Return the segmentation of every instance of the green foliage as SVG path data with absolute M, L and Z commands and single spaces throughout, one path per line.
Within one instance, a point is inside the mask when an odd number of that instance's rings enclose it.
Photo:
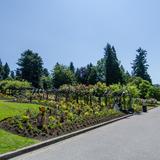
M 3 92 L 5 92 L 9 89 L 23 89 L 31 87 L 30 83 L 26 81 L 11 80 L 3 80 L 1 81 L 0 82 L 0 90 Z
M 115 48 L 109 44 L 108 43 L 105 49 L 104 47 L 105 53 L 105 74 L 106 84 L 108 85 L 118 83 L 120 83 L 118 82 L 122 83 L 122 74 L 119 66 L 119 62 L 117 58 Z
M 28 122 L 29 118 L 29 116 L 24 115 L 20 118 L 22 118 L 22 122 L 26 122 L 24 123 Z
M 22 74 L 20 69 L 18 67 L 16 70 L 16 78 L 15 76 L 16 80 L 22 80 Z
M 76 73 L 75 74 L 77 83 L 82 84 L 87 84 L 87 71 L 86 67 L 80 67 L 82 68 L 77 68 Z
M 39 142 L 40 141 L 36 140 L 24 137 L 19 136 L 8 132 L 1 129 L 0 130 L 0 154 L 1 154 L 11 151 L 25 147 Z
M 48 127 L 52 129 L 56 127 L 56 121 L 57 123 L 56 117 L 52 116 L 49 116 L 48 119 L 49 119 L 48 123 Z
M 73 62 L 71 62 L 69 68 L 72 72 L 73 73 L 75 73 L 75 68 Z
M 42 76 L 40 82 L 40 84 L 41 88 L 42 88 L 46 90 L 53 88 L 52 87 L 52 78 L 49 76 Z
M 148 66 L 146 57 L 147 55 L 147 51 L 142 49 L 143 48 L 140 48 L 137 50 L 138 54 L 136 56 L 135 60 L 134 60 L 132 65 L 133 73 L 134 76 L 141 77 L 141 78 L 150 82 L 151 82 L 151 79 L 147 71 L 148 70 Z
M 15 79 L 15 75 L 14 71 L 11 71 L 10 76 L 12 79 Z
M 3 80 L 9 78 L 10 70 L 8 63 L 5 63 L 4 67 L 0 58 L 0 80 Z
M 152 86 L 151 85 L 148 81 L 143 80 L 141 84 L 139 85 L 140 95 L 141 98 L 149 98 L 149 92 Z
M 106 87 L 105 83 L 98 82 L 97 84 L 93 86 L 93 92 L 95 95 L 102 96 L 105 92 L 107 89 L 107 85 Z
M 119 84 L 112 84 L 114 85 L 110 85 L 109 88 L 112 92 L 113 93 L 120 93 L 118 92 L 122 91 L 122 86 Z
M 119 84 L 115 84 L 108 86 L 104 83 L 99 82 L 95 85 L 91 85 L 87 86 L 82 84 L 73 86 L 74 85 L 68 85 L 66 84 L 60 87 L 57 91 L 59 98 L 58 100 L 55 99 L 43 101 L 39 100 L 38 104 L 42 102 L 43 106 L 48 106 L 43 108 L 45 109 L 45 113 L 43 115 L 40 110 L 39 113 L 33 114 L 32 115 L 28 112 L 24 113 L 13 113 L 13 115 L 20 115 L 10 119 L 9 123 L 9 127 L 14 126 L 16 132 L 23 134 L 25 136 L 31 136 L 35 137 L 39 134 L 44 136 L 50 134 L 52 135 L 54 131 L 59 135 L 61 131 L 66 129 L 71 127 L 73 131 L 73 126 L 88 123 L 90 124 L 90 120 L 96 119 L 101 121 L 106 118 L 122 115 L 124 114 L 114 109 L 115 104 L 120 105 L 120 109 L 127 111 L 132 105 L 136 111 L 140 111 L 141 107 L 141 99 L 138 99 L 139 94 L 144 93 L 143 89 L 148 87 L 147 84 L 151 84 L 147 81 L 142 80 L 138 85 L 141 90 L 139 91 L 136 84 L 128 83 L 125 87 Z M 155 107 L 155 99 L 149 102 Z M 7 105 L 5 105 L 5 110 L 7 110 Z M 152 92 L 147 91 L 148 94 Z M 80 99 L 77 101 L 77 97 Z M 134 97 L 134 99 L 131 98 Z
M 130 83 L 128 84 L 133 85 L 135 85 L 139 91 L 139 94 L 140 98 L 154 98 L 149 96 L 152 94 L 150 92 L 152 91 L 150 91 L 152 88 L 152 84 L 148 81 L 141 79 L 143 78 L 137 77 L 133 77 L 130 79 Z
M 49 76 L 49 72 L 47 68 L 44 68 L 43 71 L 42 75 L 46 77 L 48 77 Z
M 10 69 L 8 63 L 6 63 L 3 67 L 4 74 L 3 75 L 3 79 L 7 79 L 9 77 Z
M 1 100 L 0 101 L 0 120 L 4 119 L 8 117 L 12 117 L 18 115 L 22 115 L 26 114 L 26 110 L 30 109 L 32 113 L 38 113 L 39 109 L 39 105 L 33 104 L 21 103 L 9 102 Z
M 54 68 L 52 72 L 53 80 L 53 85 L 55 88 L 59 88 L 61 85 L 66 84 L 73 84 L 75 82 L 75 78 L 73 72 L 67 67 L 63 65 L 61 65 L 57 63 Z
M 154 98 L 159 101 L 160 101 L 160 88 L 156 86 L 152 86 L 151 88 L 150 86 L 149 93 L 148 94 L 150 98 Z
M 96 69 L 97 71 L 97 77 L 98 81 L 103 82 L 105 82 L 105 58 L 101 58 L 101 59 L 97 61 Z
M 24 129 L 23 124 L 20 120 L 16 120 L 17 122 L 17 124 L 16 124 L 18 128 L 18 129 L 23 130 Z
M 129 95 L 130 93 L 132 97 L 137 98 L 139 97 L 139 93 L 140 94 L 138 89 L 136 85 L 129 83 L 126 85 L 126 88 L 129 93 Z
M 59 92 L 60 91 L 67 94 L 68 92 L 68 94 L 74 92 L 75 92 L 75 87 L 73 85 L 69 85 L 65 84 L 63 85 L 59 88 Z
M 139 77 L 132 77 L 129 79 L 129 83 L 132 85 L 137 85 L 135 86 L 139 89 L 140 84 L 143 82 L 143 79 Z
M 142 111 L 142 105 L 140 104 L 135 103 L 133 106 L 134 109 L 136 113 L 138 113 Z
M 33 51 L 29 50 L 25 51 L 25 52 L 21 54 L 21 58 L 19 60 L 18 58 L 18 63 L 16 64 L 18 64 L 20 68 L 16 71 L 19 71 L 20 72 L 18 76 L 21 76 L 21 79 L 27 80 L 27 81 L 31 82 L 34 87 L 39 88 L 40 86 L 40 79 L 42 75 L 43 71 L 43 66 L 42 68 L 43 63 L 42 59 L 37 53 L 33 53 Z
M 126 85 L 129 81 L 129 80 L 131 77 L 128 71 L 124 71 L 126 70 L 124 68 L 122 64 L 120 67 L 120 68 L 122 76 L 122 82 L 121 83 Z
M 54 116 L 49 116 L 49 121 L 54 122 L 56 119 Z
M 89 64 L 85 67 L 78 68 L 75 74 L 77 82 L 83 84 L 87 85 L 91 84 L 92 85 L 96 84 L 98 80 L 97 75 L 97 71 L 95 65 L 94 67 L 91 63 Z
M 3 78 L 3 76 L 4 72 L 3 67 L 1 59 L 0 60 L 0 80 L 4 79 Z
M 96 84 L 98 80 L 97 77 L 97 71 L 95 66 L 94 66 L 90 63 L 91 64 L 87 65 L 87 74 L 88 72 L 87 77 L 87 85 L 91 84 L 92 85 Z

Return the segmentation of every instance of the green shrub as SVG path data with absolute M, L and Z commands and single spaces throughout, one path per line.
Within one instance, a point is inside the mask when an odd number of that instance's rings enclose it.
M 24 123 L 28 122 L 29 118 L 29 116 L 23 115 L 22 118 L 22 122 L 24 122 Z
M 32 86 L 31 85 L 29 82 L 25 81 L 11 80 L 3 80 L 1 81 L 0 82 L 0 91 L 4 93 L 7 93 L 7 90 L 22 89 L 28 88 Z

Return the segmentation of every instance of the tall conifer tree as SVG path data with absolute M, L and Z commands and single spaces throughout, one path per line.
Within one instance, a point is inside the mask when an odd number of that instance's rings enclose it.
M 40 79 L 42 75 L 43 71 L 43 65 L 42 67 L 43 63 L 42 58 L 37 54 L 39 53 L 34 53 L 33 51 L 29 50 L 25 51 L 25 52 L 21 54 L 21 58 L 19 60 L 18 58 L 18 63 L 16 64 L 18 64 L 20 68 L 18 68 L 19 76 L 21 75 L 21 79 L 24 79 L 30 82 L 31 82 L 34 87 L 39 88 L 40 86 Z
M 106 84 L 108 85 L 118 83 L 120 83 L 118 82 L 122 83 L 122 73 L 120 69 L 119 62 L 117 58 L 116 51 L 113 45 L 112 48 L 110 44 L 106 44 L 108 45 L 104 48 L 105 52 L 105 76 Z
M 141 78 L 150 82 L 151 82 L 151 80 L 150 76 L 147 71 L 149 66 L 147 63 L 147 57 L 146 59 L 147 53 L 147 51 L 142 49 L 143 48 L 138 48 L 137 52 L 139 53 L 137 54 L 135 59 L 132 64 L 132 68 L 133 70 L 132 72 L 133 76 L 141 77 Z
M 4 71 L 3 70 L 3 65 L 1 59 L 0 60 L 0 80 L 4 79 L 3 78 Z
M 9 78 L 8 77 L 10 73 L 10 69 L 8 63 L 4 63 L 6 64 L 3 66 L 4 75 L 3 73 L 3 79 Z

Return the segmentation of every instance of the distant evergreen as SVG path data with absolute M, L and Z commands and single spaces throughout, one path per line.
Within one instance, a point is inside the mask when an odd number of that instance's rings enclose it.
M 119 62 L 117 58 L 116 51 L 113 45 L 112 48 L 110 44 L 106 44 L 108 45 L 104 48 L 105 52 L 105 79 L 106 85 L 109 85 L 118 83 L 122 83 L 123 82 L 121 68 L 120 70 Z
M 10 73 L 10 77 L 13 79 L 15 79 L 15 75 L 14 71 L 11 71 Z
M 95 66 L 92 65 L 92 63 L 88 64 L 86 67 L 82 67 L 77 69 L 75 74 L 77 82 L 77 83 L 81 83 L 87 85 L 92 84 L 92 85 L 97 83 L 98 81 L 97 71 Z
M 26 80 L 29 82 L 31 82 L 34 87 L 39 88 L 40 86 L 40 80 L 43 73 L 43 65 L 42 67 L 43 63 L 42 58 L 37 54 L 39 53 L 34 53 L 33 51 L 29 50 L 25 51 L 25 52 L 21 54 L 21 58 L 19 58 L 17 63 L 19 66 L 18 71 L 17 69 L 17 74 L 18 78 Z
M 97 77 L 98 81 L 103 82 L 105 82 L 105 57 L 101 58 L 101 59 L 97 61 L 96 69 L 97 73 Z
M 4 70 L 3 69 L 3 65 L 1 59 L 0 60 L 0 80 L 4 79 L 3 78 Z
M 147 71 L 149 66 L 147 63 L 147 57 L 146 59 L 147 53 L 147 51 L 142 49 L 143 48 L 140 48 L 137 50 L 138 54 L 136 54 L 136 57 L 132 64 L 132 68 L 133 70 L 132 72 L 133 76 L 141 77 L 141 78 L 150 82 L 151 82 L 151 80 L 150 76 Z
M 47 68 L 44 68 L 42 72 L 43 76 L 48 77 L 49 76 L 49 72 Z
M 69 68 L 74 74 L 75 72 L 75 68 L 73 62 L 71 62 Z
M 6 64 L 3 66 L 3 73 L 4 71 L 3 75 L 3 79 L 7 79 L 8 78 L 10 73 L 10 69 L 8 63 L 4 63 Z

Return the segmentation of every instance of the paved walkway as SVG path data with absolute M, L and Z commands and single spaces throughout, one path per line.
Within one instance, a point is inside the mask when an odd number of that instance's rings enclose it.
M 141 115 L 136 115 L 126 119 L 113 123 L 97 129 L 91 131 L 69 139 L 63 141 L 24 155 L 15 158 L 12 160 L 159 160 L 160 158 L 160 107 L 155 109 L 148 112 L 150 113 L 144 113 Z

